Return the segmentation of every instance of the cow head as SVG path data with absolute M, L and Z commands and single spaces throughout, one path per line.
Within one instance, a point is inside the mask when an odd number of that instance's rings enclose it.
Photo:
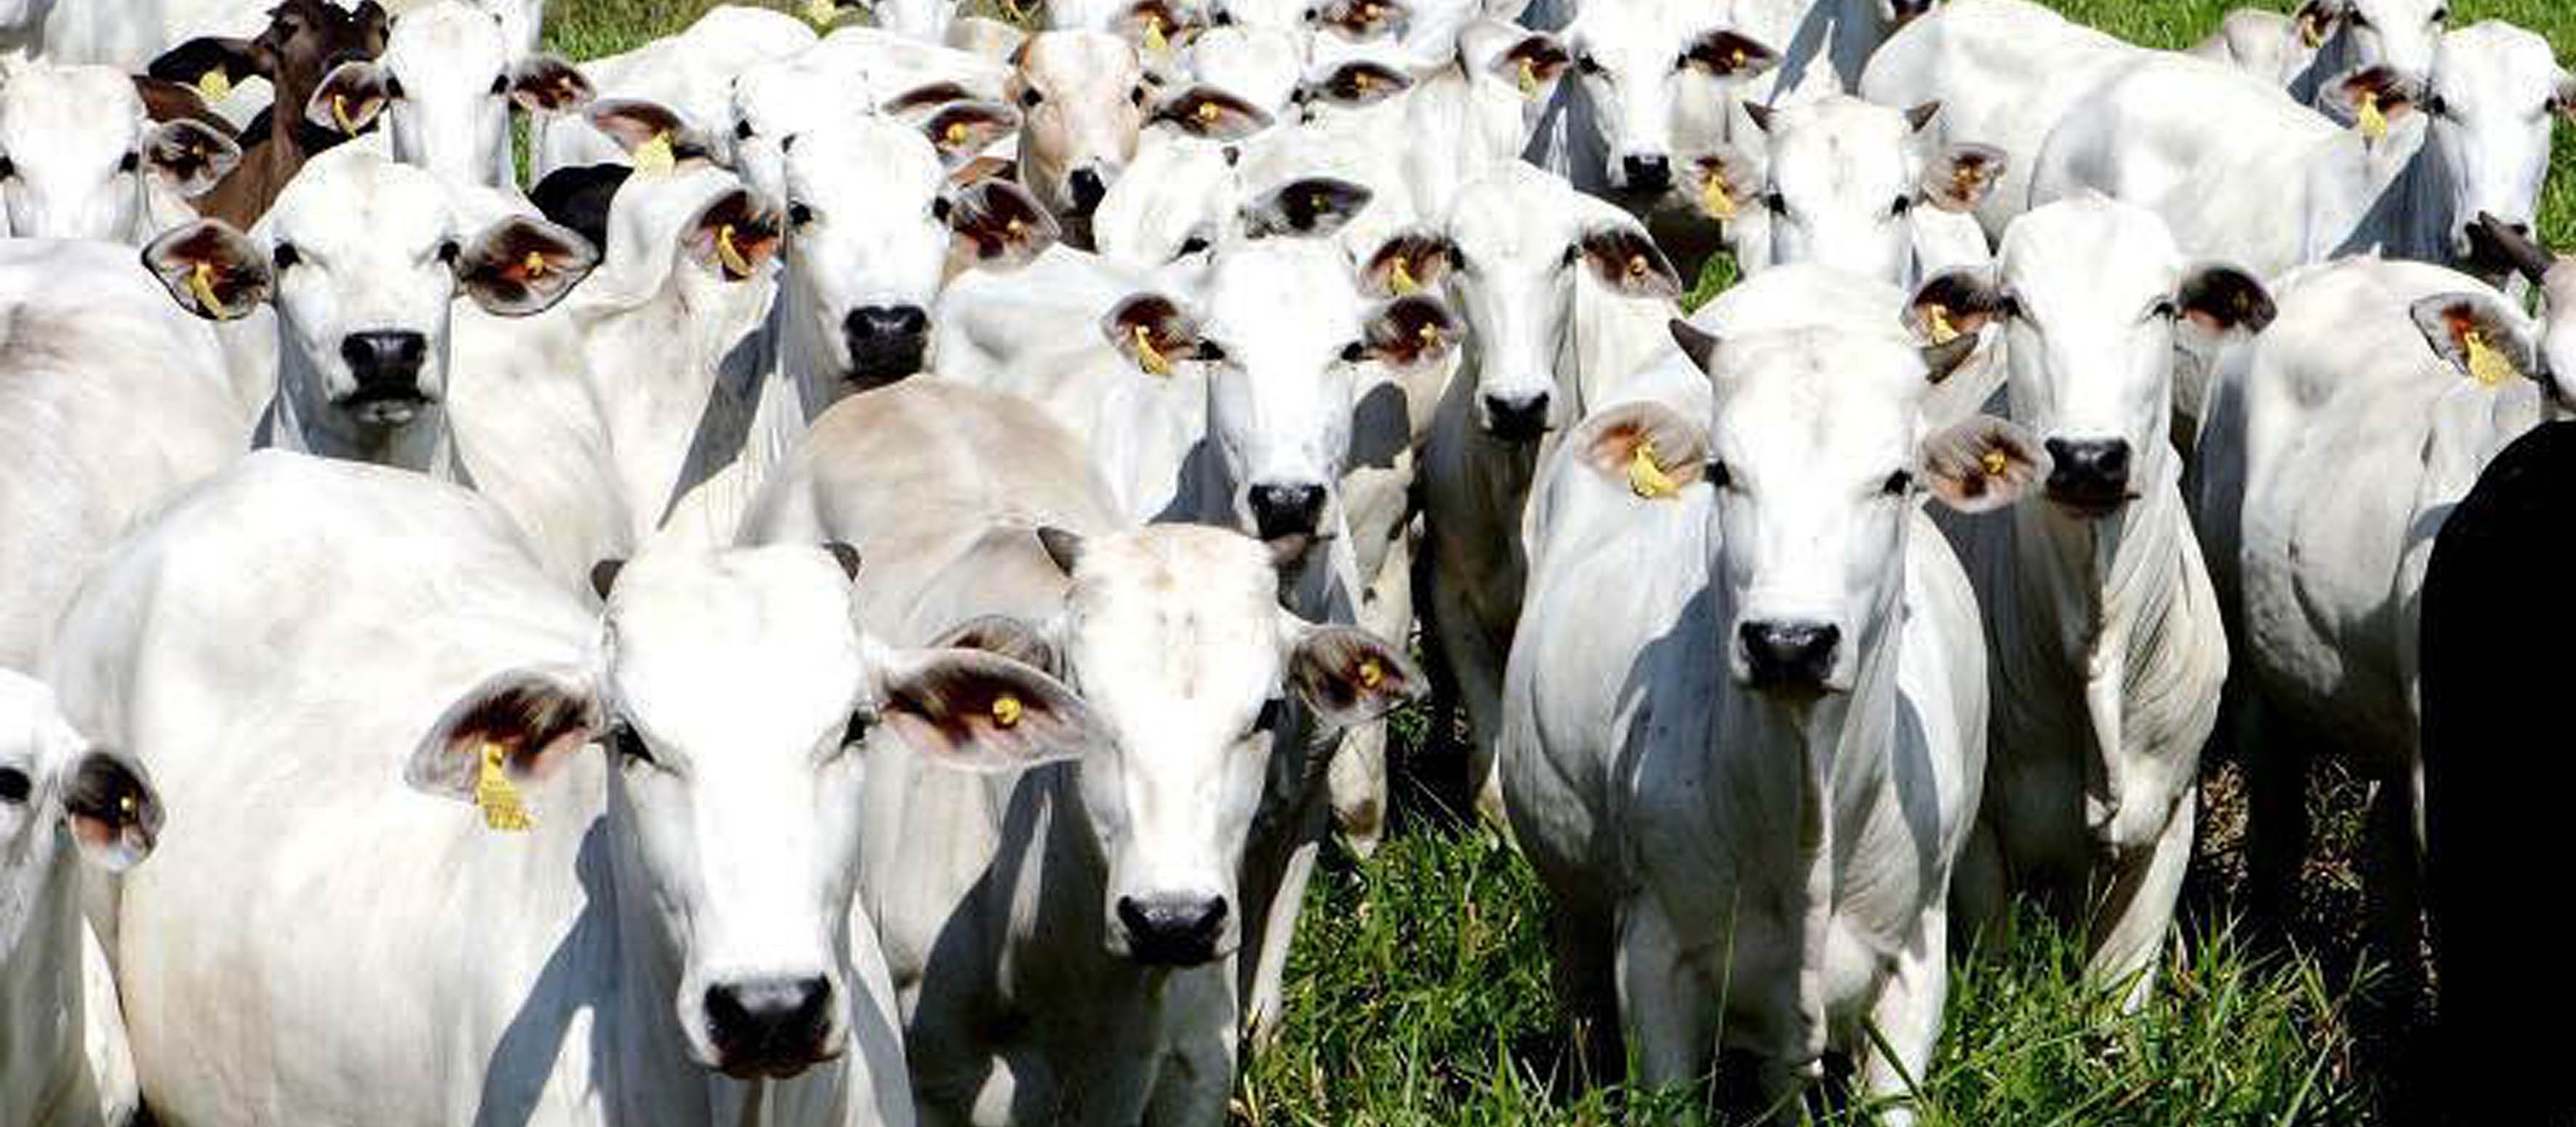
M 2449 0 L 2304 0 L 2292 15 L 2296 33 L 2305 47 L 2326 50 L 2343 68 L 2385 65 L 2419 77 L 2433 69 L 2436 43 L 2446 30 L 2450 14 Z
M 1134 156 L 1152 98 L 1137 50 L 1126 40 L 1102 31 L 1047 31 L 1030 37 L 1015 56 L 1007 93 L 1026 120 L 1019 155 L 1019 180 L 1049 213 L 1061 216 L 1090 215 Z
M 2557 62 L 2546 39 L 2501 22 L 2486 22 L 2441 36 L 2423 110 L 2430 119 L 2430 142 L 2445 172 L 2449 246 L 2456 258 L 2469 258 L 2468 225 L 2481 213 L 2492 214 L 2528 233 L 2550 165 L 2553 126 L 2560 117 L 2576 121 L 2576 78 Z
M 2046 472 L 2044 453 L 2015 425 L 1982 416 L 1927 435 L 1922 408 L 1927 388 L 1967 356 L 1970 339 L 1925 348 L 1895 328 L 1811 328 L 1751 333 L 1723 341 L 1676 319 L 1673 339 L 1714 382 L 1714 416 L 1704 477 L 1713 487 L 1718 554 L 1713 567 L 1731 673 L 1738 683 L 1793 704 L 1855 689 L 1862 655 L 1876 651 L 1898 618 L 1913 514 L 1926 489 L 1955 507 L 1973 511 L 2006 504 Z
M 323 0 L 281 0 L 270 12 L 270 23 L 259 36 L 248 40 L 214 37 L 190 40 L 154 59 L 147 67 L 150 77 L 190 84 L 207 84 L 212 74 L 233 85 L 254 76 L 271 82 L 278 111 L 271 127 L 310 141 L 291 148 L 311 150 L 327 147 L 354 130 L 338 129 L 330 101 L 314 102 L 326 75 L 343 62 L 376 59 L 386 48 L 391 18 L 376 0 L 368 0 L 348 10 Z M 295 129 L 317 105 L 333 126 Z M 343 103 L 341 117 L 361 112 L 363 107 Z
M 1809 261 L 1899 284 L 1912 280 L 1915 207 L 1957 212 L 1973 209 L 2002 176 L 2005 154 L 1987 145 L 1934 143 L 1925 132 L 1939 110 L 1936 102 L 1901 111 L 1838 95 L 1775 110 L 1747 103 L 1763 154 L 1760 160 L 1740 158 L 1721 145 L 1718 157 L 1697 163 L 1699 205 L 1714 218 L 1734 222 L 1759 209 L 1759 222 L 1739 223 L 1731 230 L 1740 258 L 1767 266 Z
M 213 321 L 242 317 L 264 302 L 275 306 L 280 340 L 278 394 L 309 437 L 321 436 L 347 450 L 386 450 L 417 421 L 434 420 L 447 393 L 452 302 L 461 294 L 499 316 L 525 316 L 546 310 L 590 272 L 599 257 L 587 239 L 545 221 L 516 216 L 471 226 L 450 190 L 431 174 L 355 147 L 318 157 L 281 193 L 266 219 L 247 236 L 216 220 L 201 220 L 166 233 L 144 250 L 144 261 L 184 308 Z
M 550 55 L 525 55 L 504 24 L 504 14 L 460 4 L 438 4 L 420 9 L 395 24 L 381 60 L 354 60 L 334 66 L 310 101 L 309 115 L 315 127 L 363 129 L 380 115 L 386 122 L 395 159 L 423 167 L 457 182 L 501 186 L 515 184 L 510 124 L 513 105 L 533 113 L 575 110 L 593 98 L 591 83 L 567 62 Z
M 1780 61 L 1774 49 L 1731 30 L 1710 26 L 1695 8 L 1653 0 L 1625 0 L 1615 3 L 1587 4 L 1559 36 L 1573 61 L 1577 89 L 1588 102 L 1608 185 L 1625 198 L 1659 199 L 1681 180 L 1676 162 L 1682 152 L 1725 135 L 1726 88 L 1766 73 Z
M 842 1053 L 847 1040 L 847 930 L 856 877 L 859 791 L 871 749 L 898 738 L 932 762 L 979 770 L 1019 770 L 1083 745 L 1091 727 L 1084 706 L 1048 675 L 985 652 L 889 649 L 857 633 L 849 615 L 855 552 L 792 546 L 710 553 L 662 552 L 594 571 L 606 605 L 593 651 L 565 665 L 515 668 L 492 675 L 449 706 L 412 753 L 405 776 L 416 789 L 480 805 L 497 825 L 496 789 L 542 826 L 549 786 L 576 757 L 595 753 L 604 760 L 608 836 L 627 942 L 648 944 L 672 971 L 672 1012 L 691 1055 L 704 1066 L 738 1077 L 788 1077 Z
M 128 76 L 106 67 L 55 67 L 38 61 L 19 67 L 0 80 L 0 203 L 5 203 L 5 232 L 11 236 L 137 242 L 152 233 L 151 188 L 157 185 L 177 196 L 197 196 L 210 189 L 239 162 L 240 149 L 218 130 L 189 119 L 155 124 Z
M 1297 34 L 1278 28 L 1222 27 L 1203 32 L 1192 41 L 1185 55 L 1186 71 L 1198 85 L 1224 93 L 1274 120 L 1285 112 L 1302 76 L 1305 44 Z M 1196 106 L 1180 107 L 1196 112 Z M 1168 116 L 1158 111 L 1157 119 Z
M 77 982 L 78 965 L 69 961 L 76 948 L 68 939 L 80 913 L 69 863 L 74 856 L 111 871 L 123 871 L 151 853 L 164 817 L 160 802 L 141 765 L 123 753 L 92 746 L 63 715 L 50 688 L 14 672 L 0 671 L 0 967 L 23 967 L 21 951 L 36 955 L 49 951 L 64 961 L 62 972 Z
M 2518 231 L 2491 216 L 2482 216 L 2476 225 L 2477 238 L 2541 289 L 2548 310 L 2537 326 L 2514 304 L 2492 290 L 2469 290 L 2424 298 L 2413 305 L 2411 315 L 2436 355 L 2478 382 L 2491 384 L 2517 376 L 2540 384 L 2551 403 L 2553 418 L 2576 414 L 2576 264 L 2557 258 Z
M 982 618 L 958 628 L 949 641 L 1033 656 L 1059 670 L 1097 719 L 1098 739 L 1080 750 L 1083 807 L 1107 865 L 1103 935 L 1108 952 L 1150 965 L 1200 965 L 1228 956 L 1238 948 L 1246 909 L 1237 877 L 1272 760 L 1282 741 L 1313 738 L 1309 715 L 1329 730 L 1366 722 L 1420 693 L 1422 678 L 1397 647 L 1356 628 L 1310 624 L 1278 608 L 1274 550 L 1239 534 L 1201 526 L 1162 525 L 1088 538 L 1050 528 L 1039 533 L 1048 552 L 1072 580 L 1059 617 L 1044 624 Z

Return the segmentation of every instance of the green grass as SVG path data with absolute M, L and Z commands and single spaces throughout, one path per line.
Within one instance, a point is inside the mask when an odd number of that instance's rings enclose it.
M 2317 866 L 2319 908 L 2299 938 L 2330 956 L 2256 955 L 2223 928 L 2200 923 L 2168 960 L 2164 980 L 2143 1012 L 2129 1016 L 2077 983 L 2075 948 L 2041 921 L 2027 920 L 2002 958 L 1968 958 L 1955 974 L 1943 1047 L 1921 1086 L 1920 1111 L 1928 1127 L 2182 1127 L 2377 1123 L 2399 1118 L 2374 1080 L 2406 1042 L 2406 1003 L 2373 1003 L 2373 978 L 2351 957 L 2353 790 L 2320 790 L 2329 860 Z M 1485 832 L 1417 817 L 1369 863 L 1330 868 L 1316 879 L 1291 965 L 1288 1021 L 1276 1048 L 1246 1070 L 1236 1118 L 1258 1125 L 1703 1123 L 1710 1118 L 1690 1094 L 1577 1089 L 1570 1081 L 1543 946 L 1545 899 L 1526 865 Z M 555 0 L 549 42 L 575 59 L 613 53 L 684 26 L 709 0 Z M 2227 5 L 2215 0 L 2058 0 L 2073 16 L 2145 45 L 2186 46 L 2212 30 Z M 2233 882 L 2225 826 L 2235 806 L 2232 775 L 2214 774 L 2203 861 L 2187 903 L 2201 920 L 2226 918 Z M 2499 17 L 2543 32 L 2566 58 L 2576 58 L 2576 4 L 2566 0 L 2457 0 L 2459 22 Z M 2540 227 L 2552 246 L 2576 246 L 2576 128 L 2561 128 Z M 1694 295 L 1702 299 L 1733 279 L 1721 259 Z M 1420 715 L 1399 717 L 1403 744 L 1421 746 Z M 1866 1122 L 1869 1109 L 1846 1109 L 1827 1123 Z

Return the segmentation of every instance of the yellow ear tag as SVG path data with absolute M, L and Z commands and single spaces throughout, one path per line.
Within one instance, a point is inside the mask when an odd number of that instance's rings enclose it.
M 632 154 L 633 165 L 640 172 L 651 174 L 668 173 L 676 167 L 676 158 L 671 138 L 668 132 L 661 132 L 636 148 Z
M 2316 21 L 2303 19 L 2299 21 L 2301 41 L 2306 48 L 2313 49 L 2321 47 L 2324 38 L 2322 28 Z
M 740 252 L 734 240 L 735 227 L 731 224 L 721 224 L 716 237 L 716 250 L 720 265 L 731 276 L 738 279 L 747 278 L 753 273 L 753 266 Z
M 338 130 L 344 134 L 354 136 L 357 132 L 357 127 L 350 116 L 345 95 L 334 94 L 331 103 L 332 114 Z
M 2010 460 L 2006 452 L 1999 448 L 1991 448 L 1982 453 L 1980 465 L 1986 477 L 1999 478 L 2005 475 L 2010 467 Z
M 839 14 L 838 5 L 832 0 L 808 0 L 804 9 L 805 19 L 819 27 L 828 25 L 835 21 Z
M 1740 71 L 1746 66 L 1747 60 L 1746 52 L 1740 48 L 1731 51 L 1731 70 Z
M 1374 691 L 1379 688 L 1385 680 L 1385 673 L 1382 665 L 1377 658 L 1372 657 L 1363 660 L 1357 668 L 1357 679 L 1364 690 Z
M 213 266 L 209 263 L 201 262 L 194 265 L 190 272 L 188 283 L 190 291 L 201 307 L 219 319 L 229 319 L 231 311 L 216 293 L 213 284 Z
M 482 810 L 487 828 L 505 832 L 523 832 L 534 828 L 536 823 L 525 807 L 517 788 L 504 771 L 505 749 L 501 744 L 487 742 L 482 747 L 475 791 L 475 805 Z
M 2374 142 L 2385 140 L 2389 134 L 2389 122 L 2379 106 L 2378 95 L 2374 92 L 2365 92 L 2360 96 L 2356 119 L 2358 131 L 2368 140 Z
M 1148 15 L 1143 36 L 1144 44 L 1151 52 L 1162 53 L 1168 51 L 1169 45 L 1164 31 L 1162 18 L 1158 15 Z
M 535 280 L 542 277 L 549 271 L 550 267 L 542 252 L 532 250 L 523 258 L 522 271 L 527 280 Z
M 1154 345 L 1149 328 L 1141 324 L 1131 327 L 1136 355 L 1140 365 L 1147 373 L 1158 376 L 1167 376 L 1171 374 L 1171 367 L 1168 359 L 1161 354 Z
M 1633 493 L 1641 499 L 1655 500 L 1672 498 L 1678 495 L 1680 487 L 1665 471 L 1660 464 L 1654 443 L 1649 440 L 1639 442 L 1633 451 L 1627 470 L 1628 483 Z
M 1224 111 L 1214 100 L 1200 102 L 1194 112 L 1197 119 L 1204 124 L 1213 125 L 1219 121 Z
M 1525 58 L 1518 62 L 1518 87 L 1524 98 L 1535 98 L 1540 90 L 1540 83 L 1533 61 Z
M 1418 329 L 1417 336 L 1426 347 L 1437 348 L 1441 342 L 1441 332 L 1436 323 L 1426 322 Z
M 196 84 L 197 91 L 204 100 L 210 103 L 222 101 L 230 97 L 233 91 L 233 85 L 226 71 L 219 67 L 204 72 Z
M 2462 333 L 2461 342 L 2467 355 L 2467 368 L 2472 379 L 2483 387 L 2496 388 L 2516 377 L 2516 370 L 2500 351 L 2488 344 L 2482 332 L 2472 329 Z
M 1392 265 L 1389 276 L 1389 287 L 1396 296 L 1408 296 L 1419 292 L 1422 286 L 1409 270 L 1407 260 L 1399 255 Z
M 947 126 L 943 134 L 944 143 L 952 149 L 962 146 L 969 139 L 970 129 L 964 121 L 956 121 Z
M 130 820 L 137 814 L 139 807 L 139 800 L 135 794 L 129 792 L 120 796 L 118 804 L 120 813 Z
M 1731 220 L 1737 216 L 1737 206 L 1722 176 L 1712 174 L 1704 182 L 1701 197 L 1702 208 L 1708 215 L 1723 220 Z
M 1644 279 L 1650 274 L 1652 267 L 1650 260 L 1642 253 L 1631 257 L 1627 264 L 1627 273 L 1633 279 Z
M 1015 695 L 1005 694 L 995 698 L 991 706 L 991 714 L 997 726 L 1006 729 L 1014 727 L 1020 722 L 1024 714 L 1024 705 Z
M 1949 319 L 1946 307 L 1938 304 L 1925 305 L 1925 317 L 1932 342 L 1936 345 L 1948 344 L 1962 335 Z

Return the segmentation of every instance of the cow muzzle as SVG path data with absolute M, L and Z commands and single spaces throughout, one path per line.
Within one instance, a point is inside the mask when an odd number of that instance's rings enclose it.
M 724 982 L 709 987 L 703 999 L 707 1034 L 719 1071 L 738 1079 L 792 1077 L 838 1053 L 832 1044 L 835 993 L 828 979 L 820 976 L 780 976 Z
M 354 380 L 354 388 L 337 403 L 364 423 L 377 426 L 398 426 L 410 421 L 429 402 L 419 380 L 427 357 L 427 342 L 423 333 L 404 330 L 382 330 L 351 333 L 344 337 L 339 351 Z
M 1130 957 L 1139 963 L 1157 966 L 1183 967 L 1203 965 L 1215 959 L 1229 909 L 1224 897 L 1159 896 L 1153 897 L 1119 897 L 1115 911 L 1127 938 Z
M 1622 158 L 1621 169 L 1628 191 L 1639 193 L 1658 194 L 1670 189 L 1673 183 L 1671 163 L 1668 157 L 1660 153 L 1631 154 Z
M 921 371 L 926 357 L 929 322 L 927 314 L 919 305 L 866 306 L 852 310 L 844 320 L 843 331 L 850 358 L 849 380 L 863 390 L 898 381 Z
M 1514 395 L 1488 393 L 1480 396 L 1484 429 L 1492 437 L 1502 441 L 1518 443 L 1535 442 L 1543 436 L 1549 427 L 1551 399 L 1549 393 L 1542 391 L 1530 394 Z
M 1322 485 L 1310 483 L 1266 483 L 1253 485 L 1249 492 L 1249 505 L 1259 538 L 1268 541 L 1294 536 L 1313 537 L 1319 532 L 1326 499 L 1326 490 Z
M 1815 622 L 1782 620 L 1751 620 L 1739 627 L 1739 641 L 1751 687 L 1763 692 L 1796 698 L 1812 698 L 1826 693 L 1837 660 L 1841 631 L 1836 625 Z
M 2130 497 L 2132 454 L 2129 442 L 2121 439 L 2093 440 L 2048 439 L 2044 444 L 2053 461 L 2046 488 L 2050 501 L 2080 516 L 2097 519 L 2119 509 Z

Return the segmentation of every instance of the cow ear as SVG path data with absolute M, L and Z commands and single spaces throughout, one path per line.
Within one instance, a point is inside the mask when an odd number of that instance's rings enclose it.
M 1367 631 L 1351 626 L 1300 624 L 1290 664 L 1290 684 L 1328 727 L 1343 728 L 1366 723 L 1420 697 L 1426 684 L 1423 676 L 1399 649 Z
M 1571 63 L 1571 55 L 1558 38 L 1543 32 L 1526 34 L 1499 56 L 1489 68 L 1494 77 L 1512 83 L 1526 99 L 1540 100 L 1546 97 Z
M 2193 269 L 2178 286 L 2176 305 L 2178 313 L 2195 330 L 2211 337 L 2240 332 L 2250 334 L 2262 332 L 2277 315 L 2277 306 L 2262 283 L 2244 270 L 2225 264 L 2203 264 Z
M 194 120 L 182 119 L 157 124 L 146 134 L 142 146 L 144 161 L 182 197 L 193 198 L 208 192 L 238 165 L 242 152 L 237 144 L 214 129 Z
M 2374 143 L 2384 137 L 2387 130 L 2417 110 L 2424 95 L 2421 81 L 2384 64 L 2352 70 L 2324 84 L 2316 94 L 2316 108 L 2339 125 L 2357 130 Z
M 586 106 L 596 98 L 596 89 L 579 68 L 557 55 L 537 55 L 521 59 L 511 66 L 508 79 L 509 95 L 513 103 L 530 114 L 565 113 Z
M 642 172 L 667 171 L 683 160 L 707 160 L 710 150 L 702 136 L 678 112 L 660 103 L 639 99 L 610 98 L 593 101 L 584 111 L 585 120 L 619 145 Z
M 1714 375 L 1714 367 L 1722 342 L 1718 336 L 1703 330 L 1684 319 L 1676 317 L 1668 321 L 1668 331 L 1676 346 L 1704 375 Z
M 974 617 L 943 632 L 929 644 L 935 649 L 965 649 L 995 654 L 1016 661 L 1053 676 L 1062 676 L 1062 666 L 1055 646 L 1038 625 L 1017 617 L 994 614 Z
M 1328 0 L 1310 11 L 1310 18 L 1319 29 L 1330 29 L 1353 41 L 1365 41 L 1385 36 L 1402 37 L 1409 26 L 1412 10 L 1400 0 Z
M 598 265 L 599 252 L 583 235 L 547 221 L 512 215 L 498 221 L 473 238 L 453 267 L 460 286 L 483 310 L 502 317 L 523 317 L 545 311 L 567 294 Z
M 1008 106 L 990 101 L 962 101 L 948 104 L 935 111 L 921 127 L 947 168 L 954 171 L 997 142 L 1019 130 L 1022 123 L 1020 113 Z
M 228 37 L 202 37 L 184 42 L 154 58 L 145 67 L 148 76 L 194 87 L 201 91 L 223 91 L 251 77 L 270 77 L 274 58 L 255 41 Z
M 1060 239 L 1060 228 L 1044 208 L 1018 184 L 1002 179 L 983 179 L 955 190 L 950 197 L 947 220 L 955 236 L 955 247 L 974 264 L 986 268 L 1011 268 L 1026 264 Z
M 363 60 L 342 63 L 330 70 L 308 99 L 303 110 L 305 119 L 315 127 L 330 130 L 343 136 L 355 136 L 367 131 L 393 99 L 393 89 L 386 70 L 378 63 Z
M 1918 288 L 1907 307 L 1903 324 L 1920 340 L 1933 345 L 1943 345 L 1962 338 L 1974 338 L 1989 324 L 2010 317 L 2012 305 L 1986 268 L 1966 267 L 1946 271 L 1927 280 Z
M 1941 210 L 1957 213 L 1971 211 L 1987 196 L 2005 173 L 2009 159 L 2002 149 L 1982 144 L 1960 143 L 1946 146 L 1926 166 L 1920 187 L 1925 200 Z
M 1259 199 L 1243 205 L 1241 216 L 1247 236 L 1255 238 L 1280 234 L 1307 236 L 1330 236 L 1367 207 L 1374 197 L 1370 189 L 1348 181 L 1325 177 L 1310 177 L 1291 181 Z
M 1144 57 L 1151 59 L 1167 55 L 1177 40 L 1196 29 L 1166 0 L 1133 0 L 1124 11 L 1115 17 L 1109 29 L 1127 40 Z
M 1582 463 L 1600 476 L 1623 485 L 1640 499 L 1666 499 L 1704 478 L 1710 447 L 1706 427 L 1660 403 L 1638 402 L 1610 407 L 1582 423 L 1568 442 Z
M 878 673 L 881 720 L 918 755 L 941 766 L 980 773 L 1010 772 L 1080 757 L 1084 748 L 1096 742 L 1096 724 L 1086 706 L 1062 683 L 1029 665 L 992 653 L 954 648 L 887 652 Z
M 1981 513 L 2010 505 L 2035 483 L 2044 480 L 2050 469 L 2050 459 L 2030 433 L 2014 423 L 1980 414 L 1925 437 L 1921 449 L 1921 471 L 1932 493 L 1951 508 L 1964 513 Z
M 518 803 L 517 786 L 544 782 L 605 729 L 605 715 L 586 675 L 564 668 L 520 668 L 499 673 L 477 685 L 451 704 L 416 745 L 403 771 L 409 786 L 430 794 L 486 806 L 487 818 L 495 815 L 489 803 L 500 790 L 514 807 Z
M 1745 207 L 1766 194 L 1767 184 L 1758 164 L 1742 150 L 1721 141 L 1707 153 L 1695 159 L 1694 166 L 1698 189 L 1696 204 L 1702 213 L 1721 222 L 1733 222 Z
M 1460 335 L 1456 320 L 1443 303 L 1427 295 L 1419 294 L 1388 301 L 1371 321 L 1364 333 L 1363 350 L 1372 358 L 1399 371 L 1419 371 L 1446 358 L 1455 347 Z
M 784 227 L 777 214 L 759 205 L 750 190 L 735 186 L 705 205 L 682 231 L 681 248 L 689 258 L 727 282 L 741 282 L 757 276 L 779 247 Z
M 2524 318 L 2493 292 L 2457 292 L 2426 297 L 2412 304 L 2411 315 L 2421 333 L 2438 356 L 2474 380 L 2492 388 L 2517 376 L 2549 386 L 2537 346 Z
M 1606 224 L 1587 231 L 1578 240 L 1575 247 L 1595 278 L 1608 289 L 1624 297 L 1678 299 L 1684 287 L 1673 265 L 1643 230 L 1624 224 Z
M 1152 116 L 1152 122 L 1171 124 L 1188 136 L 1222 142 L 1241 141 L 1269 127 L 1274 122 L 1270 114 L 1235 96 L 1210 86 L 1195 85 L 1160 103 Z
M 112 872 L 123 872 L 150 855 L 165 817 L 162 804 L 141 764 L 123 752 L 89 748 L 73 759 L 64 773 L 59 791 L 66 822 L 83 858 Z
M 1356 109 L 1371 106 L 1403 93 L 1413 85 L 1412 79 L 1383 64 L 1367 61 L 1350 61 L 1337 66 L 1320 79 L 1309 83 L 1299 91 L 1298 100 L 1308 103 L 1319 103 L 1347 109 Z
M 1140 293 L 1124 299 L 1103 318 L 1102 331 L 1111 346 L 1142 372 L 1156 376 L 1170 376 L 1175 361 L 1213 358 L 1194 321 L 1171 299 L 1156 293 Z
M 1937 117 L 1942 105 L 1940 101 L 1934 100 L 1918 104 L 1905 111 L 1905 117 L 1911 130 L 1919 134 L 1927 129 Z
M 952 103 L 977 100 L 977 96 L 960 83 L 952 81 L 933 81 L 906 90 L 880 103 L 879 109 L 888 115 L 904 116 L 928 109 L 935 109 Z
M 1712 31 L 1693 41 L 1684 51 L 1681 62 L 1712 77 L 1740 81 L 1756 77 L 1776 67 L 1780 61 L 1777 52 L 1767 45 L 1734 31 Z
M 1381 298 L 1402 297 L 1424 292 L 1435 292 L 1459 260 L 1459 249 L 1446 236 L 1431 232 L 1416 230 L 1398 233 L 1384 241 L 1362 267 L 1361 287 L 1369 296 Z
M 166 232 L 142 250 L 142 261 L 185 310 L 207 320 L 224 321 L 243 317 L 270 298 L 273 280 L 270 264 L 246 236 L 220 220 L 200 219 Z
M 2321 47 L 2332 31 L 2335 24 L 2348 12 L 2348 0 L 2304 0 L 2293 13 L 2293 23 L 2302 45 L 2311 50 Z

